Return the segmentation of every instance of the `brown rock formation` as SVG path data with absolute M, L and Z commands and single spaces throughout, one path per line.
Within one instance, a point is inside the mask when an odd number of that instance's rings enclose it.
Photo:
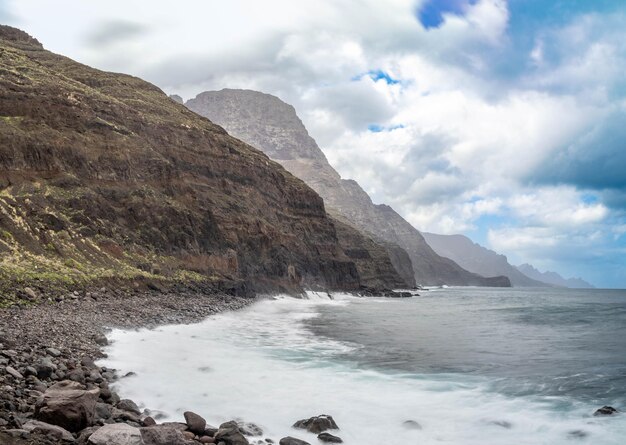
M 342 252 L 332 220 L 327 216 L 322 199 L 303 182 L 263 154 L 168 97 L 156 87 L 135 77 L 99 71 L 44 50 L 36 40 L 14 28 L 0 27 L 0 275 L 30 279 L 86 281 L 105 278 L 186 279 L 257 290 L 298 290 L 300 286 L 356 290 L 361 285 L 355 263 Z
M 334 222 L 339 242 L 345 253 L 355 264 L 362 282 L 371 288 L 383 288 L 392 289 L 405 288 L 410 285 L 401 278 L 394 266 L 393 260 L 397 257 L 391 257 L 388 250 L 383 246 L 354 228 L 354 227 L 337 219 Z M 397 256 L 403 253 L 396 252 Z

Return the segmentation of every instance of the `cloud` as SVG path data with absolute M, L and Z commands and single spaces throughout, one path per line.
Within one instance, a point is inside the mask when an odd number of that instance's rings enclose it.
M 544 165 L 537 171 L 531 173 L 530 179 L 541 182 L 557 184 L 563 183 L 596 190 L 614 190 L 619 193 L 626 193 L 626 128 L 624 124 L 626 120 L 626 102 L 616 105 L 614 110 L 607 112 L 603 118 L 589 127 L 579 137 L 556 150 L 553 156 L 547 159 Z M 614 206 L 626 208 L 623 202 L 616 202 Z
M 122 20 L 113 20 L 98 24 L 95 29 L 89 33 L 86 40 L 92 47 L 100 48 L 120 43 L 125 43 L 141 36 L 145 34 L 149 31 L 149 27 L 143 24 Z
M 610 212 L 604 204 L 596 202 L 585 203 L 581 192 L 572 187 L 560 186 L 535 189 L 531 192 L 513 195 L 508 201 L 507 205 L 516 220 L 531 226 L 541 225 L 547 227 L 552 227 L 563 231 L 569 228 L 576 228 L 602 222 Z
M 488 229 L 487 240 L 490 247 L 500 252 L 511 252 L 510 259 L 516 263 L 525 262 L 527 258 L 533 258 L 533 264 L 544 269 L 559 269 L 569 275 L 582 275 L 602 285 L 620 286 L 622 274 L 626 269 L 623 259 L 626 240 L 622 239 L 624 219 L 613 213 L 593 195 L 570 186 L 547 186 L 538 189 L 534 188 L 523 193 L 516 193 L 503 203 L 500 214 L 506 217 L 502 225 Z

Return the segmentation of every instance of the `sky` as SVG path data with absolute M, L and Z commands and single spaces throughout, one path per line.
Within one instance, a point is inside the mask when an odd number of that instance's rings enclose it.
M 626 2 L 619 0 L 268 0 L 178 0 L 109 0 L 105 3 L 68 0 L 0 0 L 0 22 L 20 27 L 39 39 L 46 48 L 98 68 L 137 75 L 187 99 L 207 89 L 248 88 L 274 94 L 292 105 L 341 177 L 356 179 L 377 203 L 389 204 L 420 230 L 448 234 L 462 233 L 485 246 L 507 255 L 512 264 L 530 263 L 543 270 L 554 270 L 565 276 L 580 276 L 600 287 L 626 287 L 626 51 Z

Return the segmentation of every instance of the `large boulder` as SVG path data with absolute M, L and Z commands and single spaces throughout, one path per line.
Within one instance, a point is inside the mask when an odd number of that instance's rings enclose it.
M 141 435 L 144 445 L 193 445 L 195 442 L 186 438 L 185 437 L 183 432 L 173 427 L 170 427 L 157 425 L 155 426 L 140 428 Z
M 282 438 L 279 442 L 279 445 L 311 445 L 307 442 L 290 436 Z
M 215 437 L 217 443 L 223 442 L 227 445 L 249 445 L 248 441 L 242 433 L 239 428 L 238 424 L 234 421 L 232 421 L 221 424 L 217 432 L 214 437 Z
M 112 409 L 111 405 L 104 403 L 100 403 L 99 401 L 96 405 L 95 412 L 95 420 L 101 419 L 104 420 L 110 419 L 112 416 Z
M 88 440 L 89 445 L 144 445 L 141 434 L 139 429 L 126 424 L 121 423 L 119 424 L 111 424 L 105 425 L 92 434 Z
M 325 431 L 330 430 L 339 429 L 332 416 L 326 415 L 319 415 L 321 416 L 312 417 L 308 419 L 298 420 L 292 427 L 297 428 L 304 429 L 312 433 L 317 434 L 321 433 Z
M 42 398 L 37 402 L 35 413 L 35 418 L 41 421 L 62 427 L 71 432 L 77 432 L 93 424 L 95 416 L 96 404 L 98 399 L 99 393 L 98 389 L 86 391 L 81 384 L 71 381 L 62 381 L 52 386 L 46 390 Z
M 130 422 L 141 423 L 141 416 L 133 412 L 127 411 L 122 410 L 117 408 L 112 408 L 111 413 L 112 419 L 118 422 Z
M 31 433 L 38 433 L 49 436 L 53 437 L 57 440 L 61 441 L 74 442 L 75 440 L 71 433 L 63 428 L 59 426 L 53 425 L 47 423 L 34 420 L 31 420 L 24 424 L 22 428 L 27 431 Z
M 203 435 L 206 427 L 206 420 L 199 415 L 195 413 L 187 410 L 184 414 L 185 421 L 188 427 L 188 430 L 198 435 Z
M 134 401 L 133 401 L 129 399 L 122 399 L 116 404 L 116 408 L 120 409 L 121 410 L 134 413 L 140 416 L 141 412 L 141 411 Z

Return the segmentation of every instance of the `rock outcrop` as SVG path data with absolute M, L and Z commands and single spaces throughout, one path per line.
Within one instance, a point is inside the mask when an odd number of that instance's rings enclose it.
M 261 152 L 229 135 L 221 128 L 169 98 L 155 86 L 135 77 L 99 71 L 44 50 L 37 41 L 17 29 L 0 27 L 0 255 L 0 273 L 8 284 L 13 278 L 25 282 L 42 280 L 75 285 L 101 280 L 135 280 L 157 289 L 171 281 L 197 281 L 235 294 L 256 291 L 299 291 L 302 287 L 353 290 L 361 285 L 356 266 L 341 248 L 333 222 L 326 214 L 323 201 L 312 189 Z M 15 298 L 30 299 L 26 293 Z
M 205 92 L 186 102 L 187 107 L 221 125 L 231 134 L 262 150 L 271 158 L 277 161 L 296 176 L 302 179 L 320 194 L 324 200 L 329 213 L 363 232 L 370 234 L 377 242 L 384 241 L 386 246 L 393 245 L 389 254 L 397 270 L 405 280 L 425 285 L 458 285 L 511 286 L 507 277 L 486 278 L 465 270 L 453 261 L 438 255 L 430 248 L 420 233 L 390 207 L 385 205 L 375 205 L 365 191 L 355 181 L 342 179 L 329 163 L 296 114 L 294 108 L 274 96 L 254 91 L 224 89 L 226 90 Z M 413 264 L 407 264 L 405 255 L 398 255 L 398 246 L 405 250 Z
M 405 288 L 412 285 L 413 281 L 403 279 L 401 271 L 395 268 L 396 264 L 400 263 L 398 267 L 404 264 L 411 265 L 408 255 L 401 249 L 394 245 L 386 245 L 376 242 L 367 235 L 360 232 L 345 222 L 335 218 L 334 222 L 339 242 L 345 253 L 355 264 L 363 285 L 373 289 L 392 289 Z

